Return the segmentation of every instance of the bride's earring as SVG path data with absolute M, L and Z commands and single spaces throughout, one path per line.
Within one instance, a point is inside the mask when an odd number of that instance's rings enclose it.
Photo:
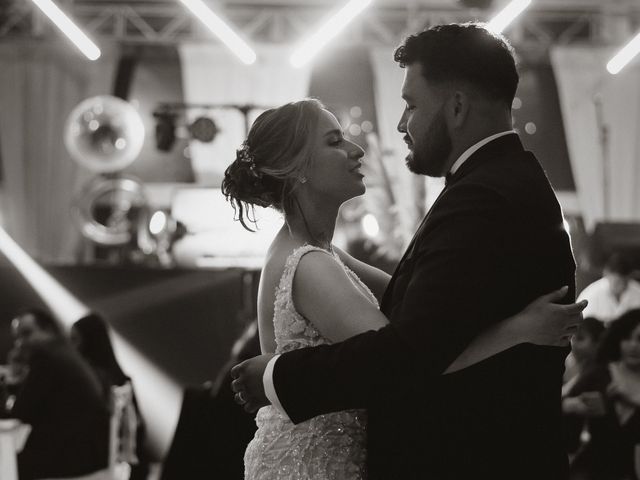
M 304 176 L 303 176 L 299 177 L 299 179 L 300 183 L 305 184 L 307 182 L 307 178 Z

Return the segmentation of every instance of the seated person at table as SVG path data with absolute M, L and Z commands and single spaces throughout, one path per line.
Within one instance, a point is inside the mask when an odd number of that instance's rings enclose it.
M 147 478 L 149 471 L 149 459 L 144 447 L 146 431 L 138 406 L 131 378 L 125 374 L 116 358 L 109 334 L 109 329 L 105 320 L 99 315 L 95 313 L 89 313 L 74 323 L 71 328 L 70 339 L 72 344 L 93 370 L 101 384 L 104 401 L 112 413 L 115 408 L 115 403 L 123 401 L 122 414 L 119 418 L 118 432 L 119 438 L 119 447 L 114 461 L 128 463 L 131 468 L 131 474 L 128 480 L 142 480 Z M 118 390 L 122 393 L 114 393 Z
M 600 366 L 585 373 L 581 381 L 574 386 L 572 393 L 575 396 L 582 395 L 584 407 L 581 414 L 586 421 L 587 428 L 585 438 L 571 465 L 571 480 L 629 480 L 638 479 L 636 453 L 637 447 L 640 443 L 640 310 L 631 310 L 612 322 L 601 339 L 597 359 Z
M 109 413 L 102 398 L 99 382 L 89 367 L 68 343 L 60 327 L 52 317 L 43 311 L 33 309 L 22 312 L 13 319 L 12 326 L 16 348 L 27 358 L 28 373 L 16 398 L 11 414 L 33 428 L 23 450 L 18 456 L 19 479 L 24 480 L 79 476 L 105 469 L 108 464 L 109 424 Z

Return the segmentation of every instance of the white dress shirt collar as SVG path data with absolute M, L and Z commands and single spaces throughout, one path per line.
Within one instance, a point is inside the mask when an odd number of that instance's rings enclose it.
M 494 140 L 503 136 L 510 134 L 516 134 L 515 130 L 511 130 L 505 131 L 491 135 L 478 142 L 466 150 L 454 163 L 451 168 L 449 172 L 451 174 L 455 174 L 456 172 L 466 160 L 472 156 L 475 152 L 485 145 Z

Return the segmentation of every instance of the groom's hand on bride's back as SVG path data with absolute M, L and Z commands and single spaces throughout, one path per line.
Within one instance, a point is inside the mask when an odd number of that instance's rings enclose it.
M 248 412 L 253 412 L 262 407 L 269 405 L 270 403 L 265 393 L 263 381 L 263 375 L 268 363 L 275 356 L 272 354 L 264 354 L 245 361 L 233 367 L 231 371 L 232 381 L 231 388 L 235 392 L 234 399 L 240 405 Z

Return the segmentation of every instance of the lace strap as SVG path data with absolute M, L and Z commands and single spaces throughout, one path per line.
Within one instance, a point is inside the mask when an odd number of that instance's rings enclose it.
M 280 290 L 284 287 L 292 285 L 293 279 L 299 263 L 302 257 L 306 254 L 312 251 L 319 251 L 332 256 L 330 252 L 319 247 L 312 245 L 305 244 L 293 250 L 293 251 L 286 260 L 285 266 L 280 283 Z

